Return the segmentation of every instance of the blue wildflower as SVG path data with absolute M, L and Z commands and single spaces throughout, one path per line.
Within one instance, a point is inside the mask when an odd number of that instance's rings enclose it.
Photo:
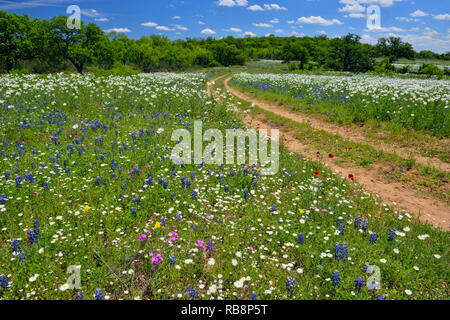
M 104 300 L 104 295 L 102 290 L 101 289 L 97 289 L 94 294 L 96 300 Z
M 340 276 L 338 271 L 334 271 L 332 274 L 332 281 L 333 285 L 339 285 L 340 283 Z
M 286 288 L 290 295 L 291 298 L 294 295 L 294 291 L 296 286 L 295 285 L 295 279 L 293 278 L 288 278 L 286 284 Z
M 364 284 L 364 282 L 360 276 L 359 275 L 355 281 L 355 286 L 356 290 L 360 290 L 361 288 Z

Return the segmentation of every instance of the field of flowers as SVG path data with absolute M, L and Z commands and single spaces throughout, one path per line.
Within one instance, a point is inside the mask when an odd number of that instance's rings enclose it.
M 257 74 L 240 73 L 233 77 L 234 84 L 244 87 L 289 96 L 298 101 L 297 106 L 298 110 L 317 112 L 318 111 L 330 121 L 359 123 L 367 120 L 388 122 L 396 126 L 423 131 L 441 137 L 448 137 L 450 133 L 450 80 L 416 79 L 397 77 L 386 77 L 362 75 L 334 76 L 325 75 Z
M 124 77 L 95 77 L 91 75 L 2 76 L 0 80 L 0 299 L 436 299 L 449 297 L 448 234 L 420 223 L 410 214 L 396 211 L 369 195 L 350 179 L 344 180 L 319 163 L 282 150 L 280 157 L 280 170 L 275 176 L 261 176 L 257 164 L 215 165 L 173 164 L 170 158 L 175 142 L 171 142 L 171 133 L 177 128 L 192 130 L 193 120 L 203 120 L 203 128 L 233 129 L 242 127 L 240 119 L 224 105 L 207 96 L 205 89 L 208 76 L 200 74 L 161 74 Z M 415 85 L 415 93 L 398 90 L 398 97 L 391 97 L 389 84 L 379 80 L 368 86 L 363 77 L 341 79 L 351 87 L 343 99 L 357 98 L 357 92 L 371 90 L 374 99 L 389 99 L 400 103 L 415 96 L 417 118 L 435 117 L 429 125 L 442 124 L 441 133 L 448 128 L 448 90 L 430 81 Z M 301 77 L 239 75 L 235 79 L 245 84 L 262 86 L 269 81 L 279 88 L 301 90 L 322 80 L 321 94 L 343 86 L 332 78 L 314 78 L 309 82 Z M 76 265 L 80 266 L 80 288 L 72 289 L 66 283 L 69 276 L 67 268 Z M 432 105 L 441 112 L 423 114 L 419 112 L 433 90 L 439 98 Z M 387 103 L 382 108 L 386 113 L 389 107 Z

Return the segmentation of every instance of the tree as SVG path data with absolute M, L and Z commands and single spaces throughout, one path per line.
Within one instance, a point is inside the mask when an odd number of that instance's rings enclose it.
M 81 22 L 80 28 L 68 28 L 66 24 L 67 19 L 64 15 L 56 18 L 51 19 L 49 23 L 50 35 L 53 43 L 56 47 L 59 54 L 63 59 L 69 60 L 80 74 L 82 73 L 85 65 L 102 56 L 103 49 L 105 48 L 107 39 L 104 33 L 97 25 L 90 23 L 87 25 Z
M 28 36 L 30 31 L 31 22 L 27 15 L 23 16 L 0 11 L 0 61 L 8 73 L 13 69 L 19 60 L 24 60 L 32 58 L 32 50 L 33 46 Z
M 408 43 L 404 43 L 399 37 L 390 37 L 388 38 L 379 38 L 376 48 L 377 47 L 379 54 L 386 57 L 390 57 L 391 62 L 392 62 L 400 58 L 415 59 L 415 52 L 413 49 L 412 45 Z

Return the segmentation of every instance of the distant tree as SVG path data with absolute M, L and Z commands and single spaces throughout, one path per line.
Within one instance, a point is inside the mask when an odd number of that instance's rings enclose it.
M 413 49 L 412 45 L 408 43 L 404 43 L 399 37 L 390 37 L 388 38 L 379 38 L 376 48 L 377 47 L 379 54 L 386 57 L 390 57 L 391 61 L 392 62 L 400 58 L 415 59 L 415 52 Z
M 79 73 L 82 73 L 85 65 L 99 58 L 105 58 L 103 49 L 107 48 L 107 38 L 103 31 L 97 25 L 90 23 L 87 25 L 81 22 L 81 26 L 79 29 L 75 28 L 68 28 L 66 24 L 67 20 L 66 16 L 62 16 L 51 19 L 49 22 L 49 29 L 52 42 L 56 47 L 57 51 L 62 58 L 70 61 Z
M 25 60 L 31 58 L 32 56 L 33 45 L 29 38 L 29 34 L 31 27 L 31 22 L 27 15 L 10 14 L 0 10 L 0 62 L 8 73 L 14 68 L 19 60 Z

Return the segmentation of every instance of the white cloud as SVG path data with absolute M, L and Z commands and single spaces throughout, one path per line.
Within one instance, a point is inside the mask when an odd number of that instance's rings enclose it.
M 173 28 L 170 28 L 166 26 L 158 26 L 160 25 L 156 26 L 157 31 L 158 30 L 165 31 L 174 31 L 177 29 Z
M 297 19 L 297 23 L 302 24 L 314 24 L 324 26 L 330 26 L 335 24 L 339 24 L 339 25 L 343 24 L 342 22 L 336 19 L 328 20 L 325 19 L 320 16 L 311 16 L 309 17 L 302 17 Z
M 359 2 L 355 0 L 356 1 L 341 0 L 340 2 L 341 4 L 345 4 L 345 7 L 341 8 L 339 8 L 339 12 L 362 13 L 361 12 L 366 12 L 366 8 L 359 3 Z
M 126 33 L 131 32 L 131 30 L 127 28 L 113 28 L 105 30 L 106 33 L 108 33 L 113 31 L 119 33 Z
M 147 22 L 140 24 L 145 27 L 154 27 L 158 26 L 158 24 L 153 22 Z
M 176 19 L 181 19 L 181 17 L 179 16 L 174 16 L 172 19 L 178 20 Z
M 202 21 L 198 21 L 198 24 L 202 25 L 206 24 Z
M 351 13 L 348 16 L 354 18 L 361 17 L 361 15 L 356 15 L 357 13 L 361 14 L 367 10 L 366 6 L 373 5 L 378 5 L 382 7 L 391 7 L 396 2 L 401 2 L 406 0 L 340 0 L 339 3 L 346 6 L 339 8 L 339 12 L 344 12 Z
M 185 31 L 189 30 L 188 28 L 181 25 L 176 24 L 172 25 L 178 30 Z
M 283 11 L 287 10 L 287 8 L 279 5 L 277 4 L 263 4 L 263 7 L 259 5 L 254 5 L 247 7 L 247 10 L 254 11 L 273 11 L 271 10 L 278 11 Z
M 363 30 L 366 32 L 403 32 L 407 30 L 401 28 L 395 27 L 373 27 L 369 28 Z
M 253 6 L 249 6 L 247 9 L 247 10 L 256 11 L 264 11 L 264 10 L 261 6 L 257 5 L 251 5 Z
M 243 31 L 239 28 L 236 28 L 232 27 L 226 30 L 226 31 L 239 33 Z
M 89 17 L 98 17 L 99 15 L 98 11 L 94 9 L 84 9 L 86 10 L 81 10 L 81 14 Z
M 276 18 L 271 20 L 268 22 L 275 24 L 279 23 L 280 22 L 278 18 Z
M 437 20 L 450 20 L 450 14 L 440 14 L 436 15 L 433 15 L 433 18 Z
M 407 22 L 419 22 L 420 20 L 416 18 L 399 17 L 398 17 L 396 17 L 395 20 Z
M 254 26 L 259 27 L 272 27 L 274 26 L 266 23 L 253 23 Z
M 266 10 L 274 10 L 279 11 L 281 10 L 284 11 L 288 9 L 285 7 L 283 7 L 277 4 L 264 4 L 265 11 Z
M 429 14 L 425 12 L 420 10 L 417 10 L 409 15 L 412 17 L 416 17 L 414 18 L 420 17 L 424 17 L 429 15 Z
M 100 22 L 105 22 L 109 21 L 109 19 L 104 17 L 105 18 L 96 18 L 95 21 Z
M 213 30 L 209 28 L 205 28 L 207 29 L 204 29 L 199 33 L 207 35 L 213 35 L 217 33 Z
M 255 37 L 257 35 L 255 33 L 248 31 L 243 34 L 243 35 L 247 37 L 247 36 L 251 37 Z
M 217 3 L 218 6 L 225 6 L 229 7 L 240 6 L 247 6 L 248 4 L 248 0 L 219 0 Z
M 27 8 L 56 6 L 60 6 L 60 4 L 67 3 L 72 3 L 75 1 L 71 0 L 31 0 L 27 1 L 0 1 L 0 10 L 10 10 Z
M 365 18 L 368 16 L 364 13 L 350 13 L 350 14 L 343 16 L 347 18 L 349 17 L 352 18 Z

